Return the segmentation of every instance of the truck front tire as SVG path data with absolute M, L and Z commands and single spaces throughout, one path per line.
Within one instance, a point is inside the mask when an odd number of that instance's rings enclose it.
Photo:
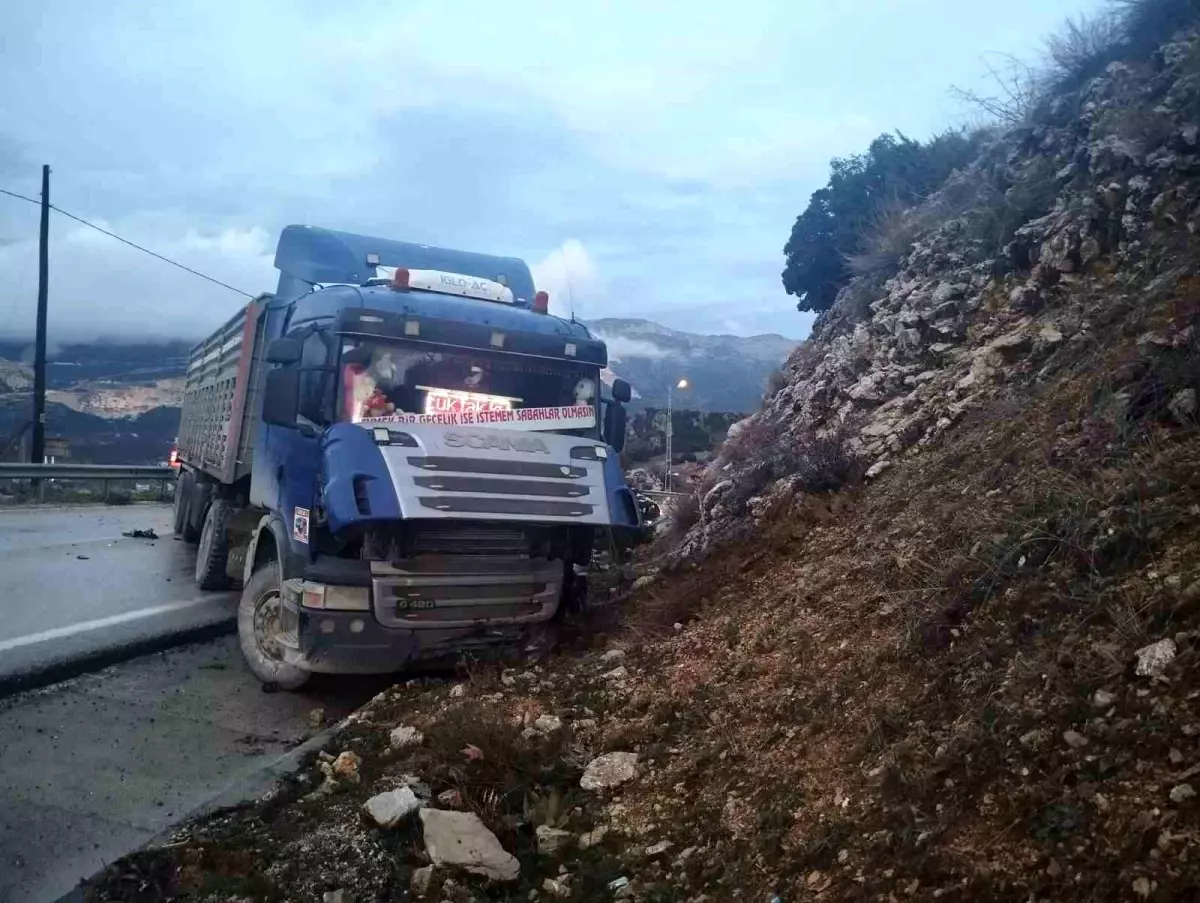
M 310 672 L 284 662 L 278 639 L 282 606 L 280 573 L 278 562 L 266 561 L 256 570 L 244 588 L 238 608 L 238 636 L 243 655 L 252 673 L 265 684 L 271 684 L 283 690 L 295 690 L 304 685 L 310 677 Z
M 212 502 L 206 514 L 198 548 L 195 575 L 195 580 L 200 590 L 222 590 L 228 588 L 229 580 L 226 570 L 229 549 L 226 533 L 226 525 L 231 506 L 225 500 L 217 499 Z

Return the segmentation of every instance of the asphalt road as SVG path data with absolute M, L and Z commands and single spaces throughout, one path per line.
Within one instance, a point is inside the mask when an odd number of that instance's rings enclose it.
M 81 878 L 94 874 L 115 859 L 155 838 L 190 812 L 252 779 L 259 782 L 271 764 L 319 729 L 308 718 L 314 708 L 324 708 L 326 725 L 342 718 L 392 681 L 386 679 L 315 679 L 303 693 L 265 693 L 243 663 L 235 637 L 229 636 L 135 659 L 92 674 L 0 700 L 0 903 L 48 903 L 71 891 Z
M 175 634 L 207 630 L 232 629 L 237 597 L 232 593 L 201 593 L 193 584 L 194 549 L 172 538 L 170 530 L 171 510 L 166 506 L 0 509 L 0 693 L 37 681 L 38 674 L 53 677 L 73 662 L 110 656 L 117 661 L 123 648 L 136 651 Z M 131 539 L 121 534 L 137 529 L 154 529 L 160 540 Z

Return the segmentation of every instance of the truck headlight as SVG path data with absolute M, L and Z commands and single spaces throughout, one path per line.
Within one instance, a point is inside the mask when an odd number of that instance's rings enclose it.
M 344 611 L 370 611 L 369 589 L 365 587 L 333 586 L 305 581 L 301 596 L 302 604 L 305 608 Z

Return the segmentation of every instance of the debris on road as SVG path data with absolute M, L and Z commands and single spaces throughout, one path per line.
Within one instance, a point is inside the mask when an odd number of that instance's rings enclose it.
M 152 527 L 147 529 L 136 529 L 122 532 L 122 537 L 150 540 L 158 540 L 160 537 Z

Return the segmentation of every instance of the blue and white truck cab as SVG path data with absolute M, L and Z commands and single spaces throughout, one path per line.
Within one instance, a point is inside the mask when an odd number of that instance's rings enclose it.
M 535 630 L 586 598 L 586 572 L 598 530 L 638 530 L 640 513 L 619 466 L 630 387 L 620 379 L 604 384 L 607 350 L 581 323 L 552 316 L 524 261 L 291 225 L 280 236 L 275 262 L 280 274 L 277 291 L 257 298 L 191 352 L 178 448 L 180 471 L 175 504 L 175 532 L 197 545 L 196 581 L 205 590 L 243 584 L 237 620 L 241 647 L 256 677 L 284 688 L 297 688 L 314 672 L 349 673 L 388 672 L 420 660 L 522 648 Z

